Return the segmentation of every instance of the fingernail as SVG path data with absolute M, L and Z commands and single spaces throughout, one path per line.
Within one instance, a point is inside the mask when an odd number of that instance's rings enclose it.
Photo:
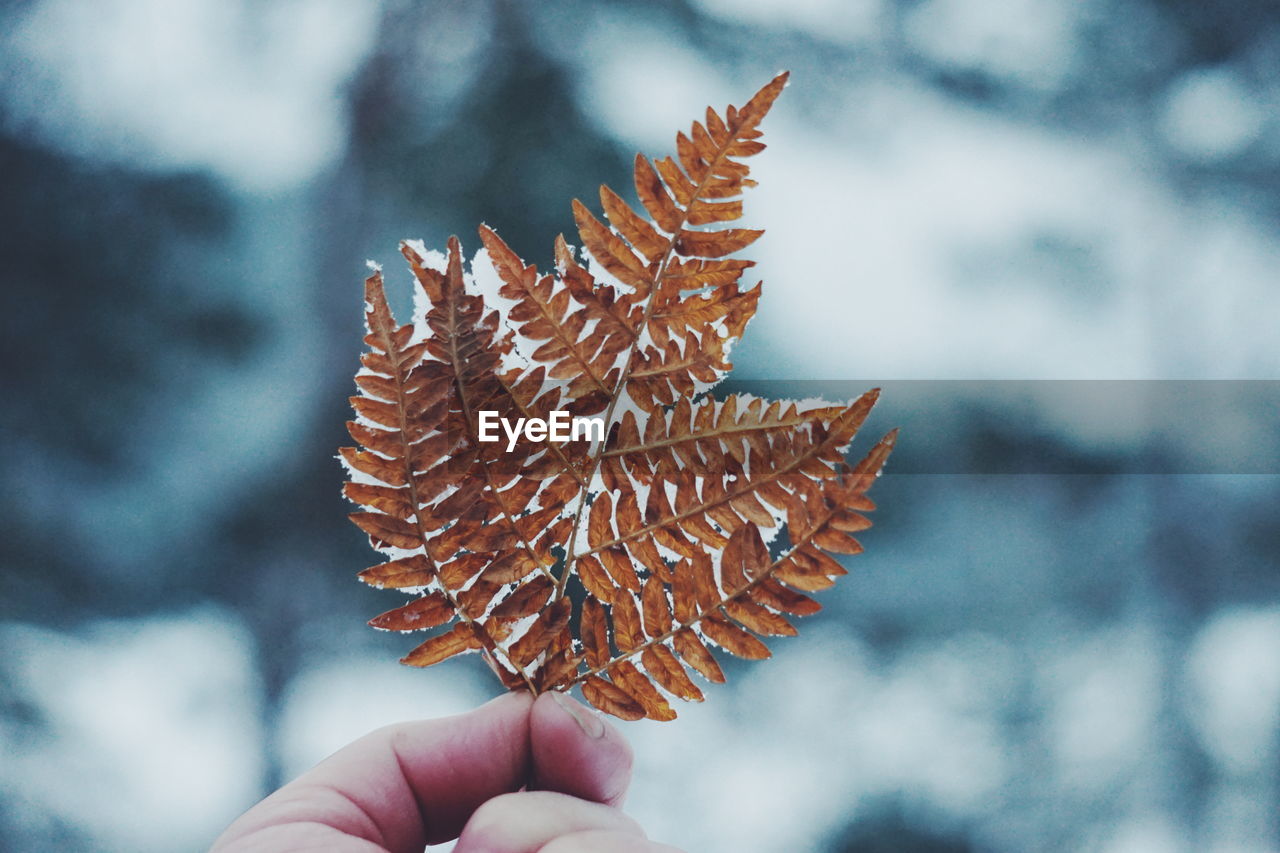
M 573 718 L 587 735 L 592 738 L 602 738 L 605 733 L 605 723 L 586 708 L 561 692 L 553 691 L 550 694 L 553 700 Z

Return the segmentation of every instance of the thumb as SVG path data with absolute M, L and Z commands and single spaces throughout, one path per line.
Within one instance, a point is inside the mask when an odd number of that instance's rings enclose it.
M 539 695 L 530 712 L 530 747 L 532 762 L 532 789 L 553 791 L 612 806 L 621 805 L 629 785 L 633 758 L 631 748 L 620 732 L 597 713 L 562 692 L 553 691 Z

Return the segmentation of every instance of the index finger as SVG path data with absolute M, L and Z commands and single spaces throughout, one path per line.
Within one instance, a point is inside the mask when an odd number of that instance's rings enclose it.
M 536 705 L 526 693 L 504 695 L 465 715 L 385 727 L 348 745 L 258 804 L 234 823 L 215 844 L 216 851 L 245 850 L 268 838 L 279 840 L 285 828 L 307 826 L 309 839 L 318 831 L 331 830 L 351 841 L 360 839 L 388 850 L 421 850 L 423 846 L 455 838 L 473 812 L 486 800 L 527 786 L 564 793 L 612 805 L 619 803 L 629 780 L 632 752 L 619 733 L 583 706 L 562 695 L 540 697 Z
M 331 828 L 348 839 L 363 839 L 389 851 L 414 850 L 455 837 L 476 807 L 495 796 L 520 789 L 530 774 L 528 714 L 533 702 L 527 693 L 503 695 L 474 711 L 458 716 L 399 724 L 377 730 L 344 747 L 252 808 L 228 828 L 213 846 L 216 851 L 253 849 L 264 836 L 280 840 L 283 827 L 307 825 Z

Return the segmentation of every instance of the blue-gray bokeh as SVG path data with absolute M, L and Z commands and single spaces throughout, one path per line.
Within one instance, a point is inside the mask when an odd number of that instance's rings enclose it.
M 632 151 L 660 154 L 706 103 L 738 102 L 782 67 L 793 83 L 771 116 L 747 219 L 769 231 L 753 250 L 766 296 L 736 356 L 735 381 L 824 380 L 837 389 L 887 382 L 874 429 L 904 424 L 902 469 L 878 483 L 877 525 L 822 611 L 766 665 L 733 666 L 729 684 L 671 724 L 626 726 L 639 755 L 631 809 L 653 835 L 697 851 L 1280 851 L 1280 493 L 1275 386 L 1198 385 L 1187 399 L 1229 401 L 1207 421 L 1182 416 L 1176 384 L 1127 416 L 1125 389 L 1158 380 L 1271 380 L 1280 367 L 1280 8 L 1268 0 L 674 0 L 660 3 L 139 0 L 23 0 L 0 7 L 0 266 L 4 283 L 0 615 L 0 849 L 200 850 L 237 811 L 342 743 L 386 721 L 466 710 L 495 690 L 472 658 L 420 673 L 396 665 L 406 641 L 362 626 L 391 600 L 352 581 L 373 554 L 344 517 L 336 462 L 358 345 L 364 259 L 384 261 L 405 308 L 410 284 L 395 262 L 401 237 L 437 244 L 488 221 L 526 257 L 547 266 L 553 236 L 572 227 L 568 199 L 594 199 L 597 182 L 626 188 Z

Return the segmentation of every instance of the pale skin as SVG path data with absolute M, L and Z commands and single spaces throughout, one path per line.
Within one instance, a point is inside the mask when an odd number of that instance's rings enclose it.
M 242 814 L 214 843 L 211 853 L 330 851 L 335 853 L 420 852 L 425 846 L 457 838 L 456 853 L 681 853 L 675 848 L 648 840 L 640 826 L 619 809 L 630 780 L 632 752 L 621 734 L 588 708 L 561 693 L 542 694 L 535 700 L 526 693 L 504 695 L 465 715 L 386 726 L 348 745 Z

